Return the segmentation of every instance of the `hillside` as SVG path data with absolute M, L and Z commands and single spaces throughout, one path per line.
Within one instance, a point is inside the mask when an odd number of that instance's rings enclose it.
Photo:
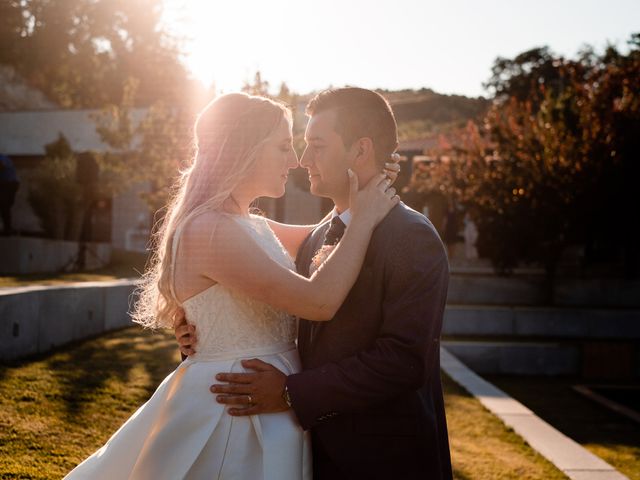
M 447 131 L 451 128 L 464 125 L 468 120 L 480 117 L 490 105 L 490 101 L 482 97 L 472 98 L 460 95 L 446 95 L 437 93 L 430 89 L 404 90 L 397 91 L 377 90 L 388 99 L 392 106 L 398 123 L 400 140 L 407 140 L 416 139 Z

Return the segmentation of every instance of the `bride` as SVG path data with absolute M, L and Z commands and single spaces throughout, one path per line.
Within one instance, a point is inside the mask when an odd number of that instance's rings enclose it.
M 172 327 L 173 316 L 182 308 L 199 333 L 198 352 L 184 361 L 164 379 L 151 398 L 132 415 L 104 445 L 67 475 L 67 479 L 294 479 L 311 478 L 310 438 L 298 425 L 291 410 L 273 414 L 244 417 L 229 416 L 207 389 L 217 372 L 243 372 L 241 359 L 257 357 L 291 375 L 301 369 L 295 345 L 297 316 L 322 322 L 332 318 L 357 278 L 372 231 L 398 201 L 388 179 L 381 173 L 359 191 L 356 176 L 349 170 L 350 208 L 354 216 L 339 244 L 309 279 L 295 273 L 294 263 L 265 218 L 250 214 L 250 205 L 258 196 L 279 197 L 284 194 L 288 171 L 298 165 L 292 145 L 292 121 L 289 109 L 264 97 L 235 93 L 219 97 L 201 112 L 195 126 L 197 152 L 190 168 L 182 175 L 157 238 L 152 267 L 145 273 L 133 319 L 148 328 Z M 310 228 L 300 227 L 300 241 Z

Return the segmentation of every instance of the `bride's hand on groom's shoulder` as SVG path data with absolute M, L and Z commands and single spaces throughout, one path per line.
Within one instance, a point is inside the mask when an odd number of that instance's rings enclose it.
M 195 326 L 187 323 L 187 321 L 184 310 L 180 308 L 174 317 L 174 334 L 179 346 L 180 351 L 183 355 L 188 356 L 195 354 L 195 347 L 197 340 L 195 329 Z

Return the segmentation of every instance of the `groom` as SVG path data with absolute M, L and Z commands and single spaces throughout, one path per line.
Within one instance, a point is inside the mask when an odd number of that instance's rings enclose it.
M 314 479 L 451 479 L 452 475 L 439 363 L 440 336 L 449 275 L 447 258 L 441 240 L 428 219 L 401 203 L 393 209 L 374 231 L 360 275 L 342 306 L 330 322 L 300 320 L 298 346 L 304 371 L 287 376 L 271 365 L 256 359 L 244 361 L 243 365 L 256 373 L 217 375 L 217 381 L 226 382 L 210 387 L 218 395 L 222 404 L 240 396 L 250 399 L 247 408 L 232 408 L 231 413 L 238 416 L 282 411 L 292 407 L 301 426 L 312 433 Z M 335 206 L 333 219 L 314 230 L 301 247 L 296 260 L 298 272 L 307 277 L 314 255 L 328 242 L 338 241 L 349 222 L 349 187 L 345 172 L 350 167 L 357 175 L 361 186 L 379 172 L 397 147 L 396 123 L 390 107 L 382 95 L 358 87 L 323 91 L 308 103 L 307 112 L 310 118 L 305 135 L 307 147 L 299 163 L 308 170 L 312 194 L 333 199 Z M 178 340 L 186 348 L 196 337 L 187 335 Z M 348 155 L 355 143 L 360 150 L 356 161 Z

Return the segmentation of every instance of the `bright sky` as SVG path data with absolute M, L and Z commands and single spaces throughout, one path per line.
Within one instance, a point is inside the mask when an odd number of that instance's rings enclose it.
M 319 0 L 165 0 L 167 6 L 166 21 L 175 31 L 189 36 L 187 65 L 206 86 L 214 82 L 219 92 L 237 90 L 259 70 L 275 92 L 283 80 L 294 91 L 301 93 L 349 84 L 369 88 L 430 88 L 441 93 L 453 93 L 475 96 L 485 94 L 481 84 L 488 79 L 493 61 L 497 56 L 510 57 L 533 47 L 547 45 L 557 53 L 572 57 L 585 43 L 601 50 L 609 41 L 624 49 L 631 32 L 640 32 L 640 0 L 539 0 L 535 2 L 520 0 Z

